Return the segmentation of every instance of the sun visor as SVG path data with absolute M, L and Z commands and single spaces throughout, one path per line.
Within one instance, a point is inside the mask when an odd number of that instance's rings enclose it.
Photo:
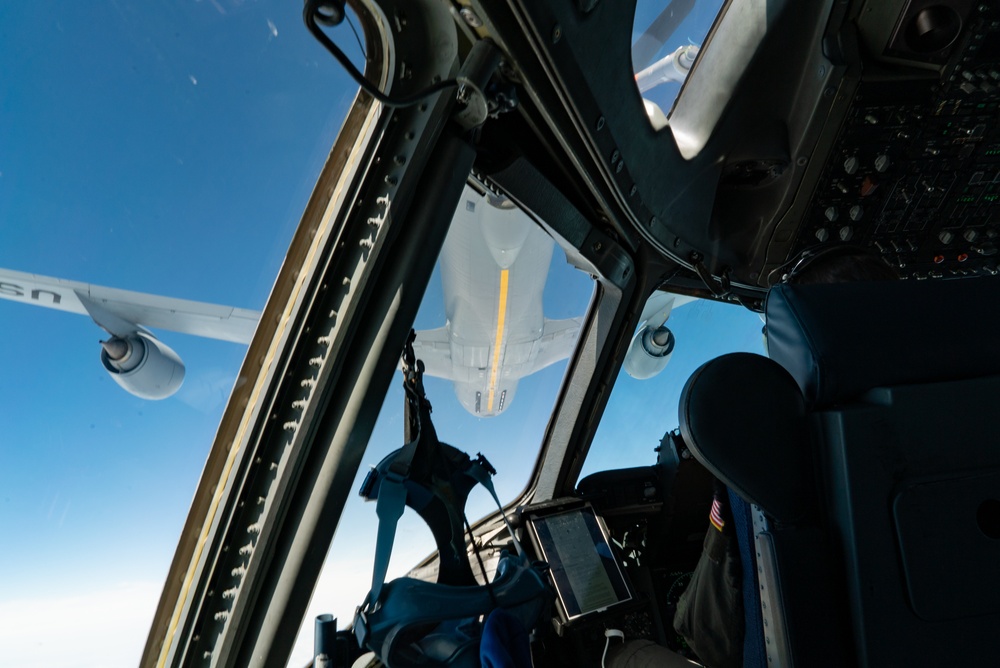
M 769 292 L 766 305 L 768 355 L 788 370 L 800 387 L 808 403 L 820 405 L 849 400 L 874 387 L 923 382 L 939 382 L 1000 374 L 1000 276 L 963 279 L 926 281 L 862 282 L 840 284 L 778 285 Z

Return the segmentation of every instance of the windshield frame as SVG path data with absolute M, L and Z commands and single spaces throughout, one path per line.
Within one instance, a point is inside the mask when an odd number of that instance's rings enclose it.
M 290 651 L 296 629 L 262 628 L 264 612 L 283 608 L 277 619 L 301 618 L 315 578 L 301 572 L 308 569 L 300 558 L 291 586 L 277 594 L 274 581 L 294 570 L 288 563 L 273 565 L 273 539 L 264 533 L 289 524 L 289 510 L 297 485 L 290 480 L 303 464 L 291 465 L 311 449 L 300 442 L 294 454 L 268 466 L 282 465 L 280 485 L 276 475 L 259 480 L 276 489 L 261 513 L 260 558 L 251 559 L 236 591 L 230 590 L 228 610 L 210 585 L 213 575 L 225 570 L 226 554 L 235 555 L 241 548 L 225 538 L 239 522 L 253 467 L 262 468 L 261 446 L 287 432 L 288 421 L 281 422 L 276 404 L 293 378 L 297 386 L 301 375 L 293 372 L 295 349 L 303 345 L 302 335 L 311 333 L 305 321 L 318 306 L 317 291 L 326 288 L 322 275 L 340 260 L 355 260 L 361 274 L 370 273 L 385 234 L 369 247 L 345 248 L 349 233 L 368 238 L 377 219 L 376 231 L 395 232 L 390 222 L 412 202 L 421 160 L 411 159 L 393 188 L 382 187 L 386 198 L 371 195 L 362 207 L 365 185 L 389 183 L 389 156 L 407 142 L 411 153 L 426 160 L 440 132 L 447 96 L 414 108 L 410 114 L 391 111 L 359 92 L 332 149 L 298 227 L 225 412 L 199 484 L 157 609 L 141 665 L 177 665 L 201 658 L 208 638 L 220 637 L 219 642 L 207 645 L 215 664 L 234 665 L 246 662 L 239 657 L 271 656 L 281 663 Z M 365 35 L 367 56 L 366 77 L 385 90 L 419 89 L 426 83 L 420 75 L 400 80 L 393 65 L 399 57 L 424 58 L 427 78 L 449 74 L 454 66 L 455 48 L 438 50 L 436 59 L 418 49 L 427 39 L 440 37 L 442 25 L 453 24 L 447 12 L 434 12 L 430 2 L 403 40 L 394 37 L 387 16 L 378 6 L 350 3 Z M 317 572 L 332 535 L 341 504 L 324 503 L 329 536 L 302 536 L 313 547 L 311 559 Z M 354 446 L 370 428 L 378 409 L 368 406 L 364 419 L 343 421 L 349 437 L 342 446 Z M 379 305 L 405 313 L 407 305 L 400 303 L 401 276 L 396 272 L 395 289 Z M 341 318 L 341 330 L 357 339 L 361 314 Z M 389 123 L 403 118 L 412 130 L 396 132 L 395 147 L 385 130 Z M 342 363 L 352 355 L 334 354 L 340 340 L 319 344 L 330 351 L 326 359 Z M 381 346 L 370 345 L 354 359 L 380 360 Z M 315 441 L 318 430 L 313 426 L 299 440 Z M 405 263 L 432 265 L 420 254 Z M 311 425 L 309 415 L 300 415 L 301 424 Z M 295 508 L 292 512 L 305 515 L 309 508 Z M 420 130 L 420 140 L 412 141 L 414 130 Z M 267 428 L 278 421 L 277 434 Z M 382 394 L 376 389 L 363 396 Z M 365 332 L 375 338 L 381 331 Z

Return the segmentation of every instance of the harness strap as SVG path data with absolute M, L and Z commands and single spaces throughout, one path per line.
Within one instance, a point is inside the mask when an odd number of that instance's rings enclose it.
M 514 544 L 518 556 L 524 556 L 524 551 L 508 519 L 501 503 L 495 490 L 490 471 L 487 469 L 488 463 L 484 464 L 480 461 L 475 461 L 467 473 L 485 487 L 495 501 Z
M 373 607 L 377 605 L 382 588 L 384 584 L 393 546 L 398 521 L 403 512 L 406 498 L 406 490 L 403 483 L 403 479 L 392 476 L 387 476 L 381 482 L 377 502 L 376 511 L 378 518 L 377 538 L 371 591 L 368 598 L 369 604 Z
M 376 510 L 379 522 L 373 570 L 372 587 L 366 602 L 372 608 L 376 607 L 384 584 L 394 542 L 397 525 L 405 507 L 406 493 L 403 479 L 391 474 L 382 479 L 379 489 Z M 518 540 L 495 490 L 488 462 L 473 461 L 466 473 L 485 488 L 496 503 L 519 556 L 524 556 L 523 547 Z

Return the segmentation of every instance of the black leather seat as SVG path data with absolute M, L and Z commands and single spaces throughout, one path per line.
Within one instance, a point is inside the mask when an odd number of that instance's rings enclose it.
M 1000 446 L 996 416 L 1000 393 L 1000 279 L 981 279 L 932 283 L 869 283 L 777 287 L 766 303 L 769 359 L 747 354 L 728 355 L 706 363 L 690 379 L 681 397 L 681 431 L 694 455 L 753 508 L 754 530 L 741 539 L 760 582 L 743 582 L 748 594 L 760 593 L 760 606 L 748 605 L 748 615 L 758 616 L 768 665 L 1000 665 L 1000 644 L 993 635 L 1000 626 Z

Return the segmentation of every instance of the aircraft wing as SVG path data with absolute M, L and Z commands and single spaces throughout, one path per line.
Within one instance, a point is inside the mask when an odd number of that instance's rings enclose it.
M 684 295 L 680 295 L 666 292 L 654 292 L 647 301 L 639 318 L 639 322 L 643 323 L 648 321 L 651 326 L 658 327 L 663 324 L 667 320 L 672 309 L 697 300 L 697 298 Z
M 129 291 L 4 269 L 0 269 L 0 298 L 91 316 L 101 325 L 113 333 L 120 321 L 146 327 L 157 328 L 227 341 L 249 344 L 261 314 L 257 311 Z
M 573 350 L 582 324 L 582 318 L 575 318 L 556 320 L 546 318 L 544 323 L 543 332 L 539 342 L 539 351 L 534 363 L 532 372 L 542 369 L 554 363 L 569 357 Z
M 455 380 L 453 362 L 451 358 L 450 336 L 446 326 L 431 330 L 416 330 L 416 337 L 413 343 L 413 347 L 416 358 L 423 361 L 427 375 L 450 380 Z

